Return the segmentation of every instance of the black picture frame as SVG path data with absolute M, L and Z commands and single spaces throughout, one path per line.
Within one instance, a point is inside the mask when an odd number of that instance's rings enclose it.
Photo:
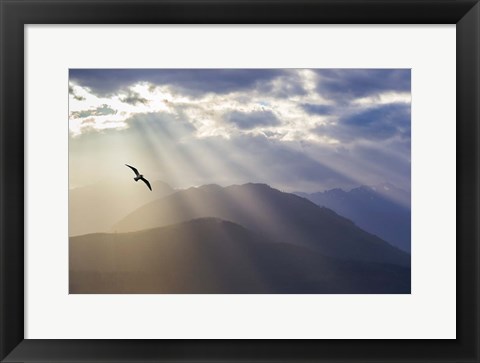
M 348 362 L 480 362 L 479 327 L 479 172 L 480 5 L 478 0 L 345 0 L 340 1 L 324 0 L 242 0 L 227 1 L 204 0 L 139 0 L 99 0 L 95 1 L 85 0 L 0 0 L 1 28 L 1 64 L 0 135 L 1 139 L 0 200 L 1 293 L 0 298 L 0 359 L 4 362 L 114 362 L 164 362 L 171 361 L 194 362 L 222 361 L 249 362 Z M 24 183 L 24 25 L 29 24 L 155 24 L 159 23 L 213 24 L 217 23 L 254 24 L 456 24 L 457 98 L 456 130 L 457 164 L 457 221 L 457 297 L 457 339 L 449 340 L 180 340 L 24 340 Z

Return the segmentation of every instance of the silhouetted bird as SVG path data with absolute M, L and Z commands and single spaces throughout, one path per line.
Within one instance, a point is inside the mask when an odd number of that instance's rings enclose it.
M 140 174 L 137 169 L 127 164 L 124 164 L 128 167 L 133 170 L 136 175 L 136 177 L 134 177 L 134 179 L 137 183 L 138 180 L 142 180 L 147 185 L 150 190 L 152 190 L 151 186 L 148 180 L 143 177 L 144 176 Z

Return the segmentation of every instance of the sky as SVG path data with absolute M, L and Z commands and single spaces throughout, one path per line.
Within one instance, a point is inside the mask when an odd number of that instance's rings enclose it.
M 265 183 L 284 191 L 316 192 L 334 188 L 350 189 L 362 185 L 376 185 L 387 182 L 410 192 L 411 160 L 411 75 L 410 69 L 71 69 L 69 73 L 69 177 L 70 189 L 109 179 L 123 177 L 130 172 L 123 164 L 135 165 L 149 180 L 162 180 L 177 188 L 215 183 L 223 186 L 251 182 Z

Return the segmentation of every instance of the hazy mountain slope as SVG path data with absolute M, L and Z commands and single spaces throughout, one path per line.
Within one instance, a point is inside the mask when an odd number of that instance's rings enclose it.
M 76 188 L 69 190 L 69 235 L 71 236 L 89 233 L 109 231 L 112 225 L 128 213 L 144 204 L 169 194 L 174 191 L 169 185 L 160 181 L 152 182 L 152 192 L 141 182 L 136 183 L 130 179 L 102 182 L 87 186 Z
M 410 197 L 408 193 L 390 184 L 384 184 L 374 187 L 362 186 L 347 192 L 341 189 L 334 189 L 323 192 L 309 194 L 305 193 L 295 193 L 306 198 L 319 205 L 332 209 L 339 214 L 350 219 L 363 229 L 376 235 L 394 245 L 406 251 L 410 252 L 411 246 L 411 220 Z
M 345 259 L 382 262 L 408 266 L 410 262 L 410 255 L 398 250 L 379 238 L 364 231 L 329 209 L 320 207 L 304 198 L 288 193 L 284 193 L 263 184 L 246 184 L 223 188 L 216 185 L 211 185 L 183 190 L 143 206 L 127 216 L 114 226 L 114 231 L 123 232 L 163 226 L 202 217 L 216 217 L 237 223 L 274 241 L 306 246 L 312 248 L 325 255 Z
M 123 234 L 94 234 L 70 238 L 70 293 L 410 293 L 410 273 L 408 268 L 372 263 L 338 261 L 321 255 L 303 247 L 286 244 L 266 242 L 267 240 L 236 224 L 216 219 L 206 218 L 155 229 Z

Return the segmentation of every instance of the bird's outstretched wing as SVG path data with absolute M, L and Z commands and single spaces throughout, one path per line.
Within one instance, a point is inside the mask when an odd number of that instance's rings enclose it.
M 139 176 L 139 173 L 137 169 L 127 164 L 125 164 L 126 166 L 133 170 L 133 172 L 137 175 L 135 176 Z
M 151 186 L 148 180 L 142 177 L 143 178 L 139 178 L 144 182 L 145 182 L 145 183 L 152 192 L 152 190 Z

